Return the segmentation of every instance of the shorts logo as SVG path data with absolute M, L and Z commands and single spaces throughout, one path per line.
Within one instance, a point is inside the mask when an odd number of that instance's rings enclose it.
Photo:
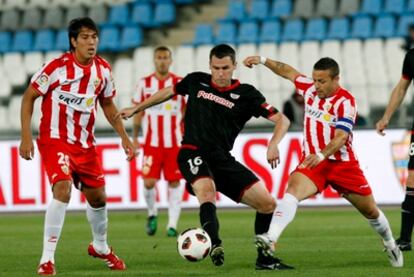
M 66 175 L 69 175 L 69 167 L 66 165 L 62 165 L 61 168 L 62 172 Z
M 151 167 L 153 163 L 153 156 L 144 156 L 142 172 L 143 175 L 145 175 L 149 174 Z
M 198 173 L 199 169 L 199 168 L 200 167 L 196 166 L 194 167 L 193 167 L 190 169 L 192 174 L 195 175 Z

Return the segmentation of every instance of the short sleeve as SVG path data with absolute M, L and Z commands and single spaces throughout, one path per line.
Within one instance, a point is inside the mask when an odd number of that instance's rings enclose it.
M 137 85 L 132 98 L 132 102 L 136 104 L 140 103 L 144 101 L 144 94 L 145 80 L 141 78 Z
M 314 82 L 313 80 L 307 77 L 302 75 L 298 75 L 294 81 L 294 83 L 296 90 L 299 95 L 304 96 L 305 92 L 312 86 L 313 86 Z
M 109 67 L 107 67 L 103 69 L 103 76 L 105 79 L 105 85 L 100 95 L 100 97 L 107 98 L 111 98 L 115 96 L 116 95 L 116 91 L 114 81 L 112 74 L 111 68 Z
M 267 103 L 265 98 L 260 92 L 255 89 L 254 88 L 254 93 L 252 98 L 249 100 L 252 112 L 253 117 L 261 117 L 268 118 L 277 113 L 278 111 L 276 108 L 271 105 Z
M 341 129 L 349 133 L 351 132 L 355 123 L 357 111 L 356 110 L 355 100 L 353 99 L 347 99 L 340 104 L 338 108 L 338 113 L 337 120 L 335 128 L 337 129 Z
M 177 94 L 184 95 L 188 95 L 188 94 L 190 90 L 190 85 L 195 75 L 192 73 L 185 76 L 185 77 L 176 83 L 173 87 L 175 93 Z
M 38 71 L 33 75 L 30 82 L 32 87 L 39 93 L 42 95 L 44 95 L 48 92 L 51 85 L 59 81 L 58 74 L 60 63 L 60 59 L 56 59 L 46 64 Z
M 402 72 L 403 78 L 407 79 L 408 80 L 412 80 L 414 77 L 414 51 L 412 50 L 410 50 L 405 56 L 403 64 L 403 68 Z

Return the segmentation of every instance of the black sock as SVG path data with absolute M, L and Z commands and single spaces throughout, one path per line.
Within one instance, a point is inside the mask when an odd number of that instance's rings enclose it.
M 255 225 L 255 234 L 262 234 L 267 232 L 269 228 L 269 226 L 273 216 L 273 213 L 265 214 L 261 214 L 263 213 L 256 212 Z M 263 263 L 271 263 L 270 259 L 262 254 L 259 250 L 258 253 L 257 260 Z
M 216 207 L 213 203 L 209 202 L 205 202 L 207 203 L 203 203 L 200 207 L 200 222 L 203 229 L 207 232 L 211 239 L 212 245 L 220 245 L 221 243 L 218 232 L 219 230 L 219 226 L 218 219 L 216 213 Z
M 411 239 L 414 221 L 414 188 L 411 188 L 407 187 L 406 190 L 406 195 L 404 201 L 403 201 L 401 206 L 402 210 L 401 215 L 401 224 L 400 239 L 404 241 L 411 242 Z

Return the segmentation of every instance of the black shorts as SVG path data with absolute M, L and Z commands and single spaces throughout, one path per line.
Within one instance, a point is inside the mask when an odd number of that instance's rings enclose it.
M 409 157 L 408 170 L 414 170 L 414 121 L 413 124 L 411 131 L 411 136 L 409 148 Z
M 197 149 L 182 148 L 178 155 L 177 161 L 181 172 L 187 182 L 186 189 L 192 194 L 194 194 L 191 186 L 196 180 L 204 177 L 208 177 L 213 179 L 217 190 L 236 202 L 240 202 L 245 190 L 246 190 L 260 180 L 252 172 L 234 158 L 230 153 L 222 151 L 211 151 L 207 153 L 201 151 Z

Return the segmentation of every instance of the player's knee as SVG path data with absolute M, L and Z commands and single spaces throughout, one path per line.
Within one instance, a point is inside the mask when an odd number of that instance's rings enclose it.
M 180 185 L 179 181 L 175 181 L 173 182 L 169 182 L 169 187 L 172 188 L 176 188 Z
M 364 216 L 368 219 L 375 219 L 379 217 L 379 211 L 377 207 L 375 206 L 371 206 L 373 207 L 368 207 L 364 212 Z
M 266 201 L 264 201 L 260 203 L 260 205 L 257 210 L 259 213 L 266 214 L 273 213 L 276 207 L 276 201 L 272 198 L 270 198 Z
M 413 174 L 410 170 L 407 180 L 407 187 L 412 188 L 414 188 L 414 172 Z
M 65 180 L 64 181 L 60 181 L 54 184 L 53 187 L 53 198 L 60 201 L 65 203 L 69 203 L 71 195 L 71 181 Z
M 144 185 L 146 189 L 151 189 L 155 187 L 156 181 L 157 180 L 151 179 L 146 179 L 148 180 L 144 180 Z

